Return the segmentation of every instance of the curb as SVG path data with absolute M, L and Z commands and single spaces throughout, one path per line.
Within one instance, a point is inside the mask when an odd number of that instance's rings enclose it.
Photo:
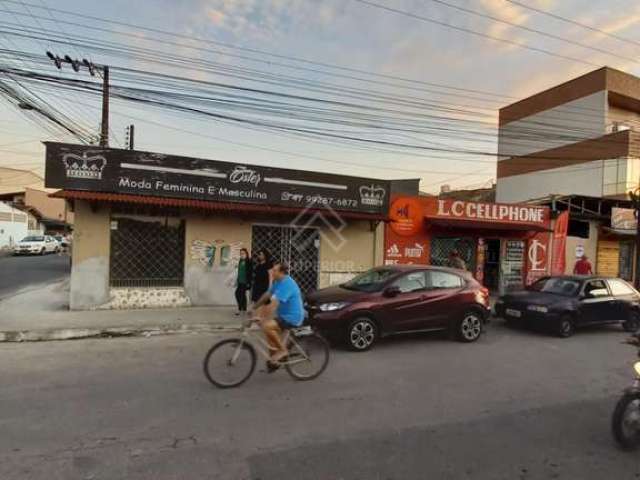
M 241 327 L 222 324 L 166 324 L 155 326 L 110 327 L 100 328 L 68 328 L 21 331 L 0 331 L 0 343 L 38 342 L 87 339 L 123 337 L 145 337 L 191 333 L 216 333 L 235 332 L 239 331 Z

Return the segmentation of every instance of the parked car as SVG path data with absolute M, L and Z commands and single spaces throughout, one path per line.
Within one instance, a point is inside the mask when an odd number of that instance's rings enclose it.
M 624 280 L 617 278 L 606 278 L 594 276 L 553 276 L 540 279 L 524 291 L 507 294 L 498 299 L 495 306 L 496 315 L 502 317 L 509 323 L 521 323 L 526 325 L 547 327 L 561 337 L 570 337 L 580 326 L 598 324 L 621 324 L 627 332 L 636 332 L 640 327 L 640 293 Z
M 16 244 L 13 251 L 15 255 L 28 254 L 37 254 L 44 255 L 47 253 L 55 253 L 60 249 L 60 245 L 53 237 L 46 235 L 33 235 L 26 237 Z
M 306 305 L 310 323 L 330 339 L 344 341 L 352 350 L 365 351 L 372 347 L 379 338 L 389 335 L 421 331 L 451 330 L 462 342 L 473 342 L 479 338 L 483 330 L 483 325 L 490 313 L 488 290 L 481 285 L 467 272 L 447 268 L 410 265 L 393 265 L 371 269 L 340 285 L 319 290 L 307 296 Z
M 54 238 L 58 243 L 60 246 L 65 248 L 69 246 L 70 243 L 66 236 L 60 235 L 55 235 Z

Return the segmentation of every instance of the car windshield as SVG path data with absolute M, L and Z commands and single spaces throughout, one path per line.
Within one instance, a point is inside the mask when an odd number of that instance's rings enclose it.
M 578 291 L 580 287 L 580 281 L 572 279 L 563 278 L 559 278 L 546 278 L 539 280 L 531 285 L 529 289 L 535 291 L 556 294 L 566 296 L 574 296 Z
M 40 242 L 44 241 L 44 237 L 42 236 L 27 236 L 21 241 L 26 242 Z
M 349 281 L 341 285 L 341 287 L 352 290 L 367 292 L 372 292 L 379 291 L 390 277 L 396 273 L 396 271 L 389 269 L 373 269 L 358 275 Z

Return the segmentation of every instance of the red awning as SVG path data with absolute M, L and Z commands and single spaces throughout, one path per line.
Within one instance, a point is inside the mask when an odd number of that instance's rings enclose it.
M 549 232 L 553 231 L 543 225 L 512 222 L 492 222 L 464 219 L 459 218 L 451 219 L 434 218 L 426 217 L 423 220 L 429 225 L 433 225 L 443 227 L 468 228 L 473 229 L 510 231 L 519 231 L 542 232 Z
M 209 201 L 190 199 L 183 199 L 142 195 L 72 190 L 61 190 L 51 194 L 50 197 L 113 203 L 126 203 L 152 205 L 234 213 L 242 212 L 253 213 L 284 214 L 298 214 L 305 209 L 300 208 L 246 203 Z M 388 217 L 384 215 L 359 212 L 340 211 L 336 212 L 341 218 L 380 221 L 388 221 Z M 309 214 L 327 212 L 323 209 L 308 208 Z

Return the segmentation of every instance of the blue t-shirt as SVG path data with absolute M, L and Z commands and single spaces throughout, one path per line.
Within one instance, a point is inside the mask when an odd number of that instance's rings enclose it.
M 270 289 L 270 294 L 278 300 L 277 316 L 287 323 L 293 326 L 298 326 L 302 324 L 304 319 L 304 314 L 301 291 L 297 283 L 288 275 L 280 280 L 274 281 Z

